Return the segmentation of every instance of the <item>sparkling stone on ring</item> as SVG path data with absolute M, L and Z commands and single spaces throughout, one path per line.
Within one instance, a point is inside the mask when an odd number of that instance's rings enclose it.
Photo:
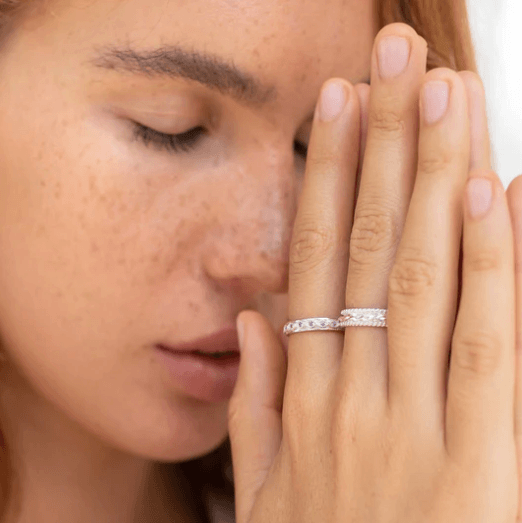
M 339 323 L 337 319 L 327 318 L 306 318 L 287 322 L 283 329 L 283 333 L 288 336 L 293 333 L 321 330 L 344 330 L 344 328 L 339 326 Z

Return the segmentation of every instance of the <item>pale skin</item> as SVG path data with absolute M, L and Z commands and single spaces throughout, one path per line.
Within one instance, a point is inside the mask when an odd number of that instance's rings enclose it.
M 397 190 L 400 161 L 408 180 L 393 211 L 404 220 L 413 184 L 415 136 L 411 128 L 390 169 L 392 140 L 378 157 L 376 144 L 365 146 L 370 86 L 358 85 L 372 74 L 372 50 L 377 32 L 369 1 L 254 1 L 238 3 L 223 1 L 70 0 L 45 2 L 49 8 L 26 20 L 8 49 L 0 49 L 0 266 L 0 333 L 7 358 L 0 375 L 2 424 L 23 475 L 24 505 L 19 523 L 40 522 L 157 523 L 194 520 L 182 487 L 161 491 L 159 461 L 178 462 L 205 454 L 220 444 L 228 431 L 229 402 L 201 403 L 179 393 L 155 361 L 151 347 L 159 338 L 182 343 L 233 322 L 240 311 L 249 308 L 264 314 L 266 333 L 252 349 L 265 373 L 256 388 L 256 398 L 276 407 L 249 427 L 232 415 L 239 521 L 306 521 L 294 506 L 302 507 L 310 521 L 323 521 L 331 506 L 332 490 L 322 491 L 308 481 L 307 466 L 331 480 L 329 465 L 299 459 L 301 484 L 283 468 L 277 469 L 259 496 L 258 488 L 267 478 L 258 471 L 271 467 L 276 457 L 282 421 L 276 405 L 281 401 L 286 365 L 276 333 L 288 317 L 334 315 L 343 307 L 347 258 L 321 275 L 310 267 L 287 288 L 289 248 L 300 194 L 299 217 L 315 204 L 314 223 L 341 218 L 353 193 L 355 158 L 364 155 L 377 166 L 362 177 L 363 185 L 379 174 L 381 198 Z M 227 94 L 188 80 L 105 69 L 91 63 L 96 48 L 119 44 L 145 51 L 171 45 L 213 53 L 277 88 L 279 98 L 247 108 Z M 354 362 L 353 376 L 341 365 L 342 337 L 333 333 L 312 333 L 290 339 L 286 405 L 291 431 L 298 434 L 301 408 L 314 408 L 310 400 L 324 400 L 337 368 L 360 387 L 356 401 L 381 406 L 384 360 Z M 347 106 L 343 123 L 318 125 L 311 143 L 306 179 L 324 178 L 320 157 L 331 159 L 329 194 L 338 194 L 337 206 L 324 206 L 311 185 L 303 186 L 305 163 L 294 141 L 308 143 L 314 109 L 323 83 L 340 77 L 360 95 Z M 132 140 L 131 119 L 170 134 L 183 133 L 200 124 L 210 132 L 193 151 L 174 154 Z M 496 516 L 516 509 L 515 482 L 513 434 L 503 433 L 494 440 L 502 450 L 497 470 L 506 478 L 496 499 L 504 502 Z M 441 357 L 437 364 L 423 361 L 429 379 L 442 372 L 443 329 L 440 325 L 455 286 L 439 284 L 439 309 L 428 317 L 440 346 L 421 354 Z M 383 291 L 390 260 L 380 268 L 368 266 L 347 298 L 359 307 Z M 405 27 L 395 25 L 386 31 L 407 31 L 417 47 L 415 69 L 401 91 L 409 99 L 408 122 L 415 122 L 415 95 L 424 79 L 422 42 Z M 457 176 L 439 176 L 447 182 L 438 194 L 419 193 L 420 206 L 459 192 L 465 177 L 466 135 L 462 129 L 458 156 L 462 164 Z M 383 331 L 353 331 L 350 346 L 358 344 L 360 356 L 382 357 Z M 432 71 L 430 75 L 451 75 L 463 100 L 477 89 L 475 74 Z M 313 422 L 308 433 L 318 438 L 302 442 L 306 457 L 318 458 L 327 438 Z M 234 406 L 247 422 L 256 407 L 242 380 Z M 502 385 L 496 405 L 509 406 L 510 375 L 504 358 L 496 374 Z M 501 241 L 504 254 L 512 248 L 501 222 L 501 195 L 493 228 L 503 233 L 480 238 Z M 453 262 L 458 221 L 448 222 L 447 263 Z M 502 354 L 513 349 L 513 325 L 503 324 Z M 516 180 L 507 192 L 513 207 L 522 200 L 522 186 Z M 470 149 L 488 156 L 485 127 Z M 506 427 L 509 421 L 506 407 L 486 428 Z M 504 264 L 496 277 L 511 281 L 515 269 Z M 331 154 L 344 135 L 350 137 L 341 148 L 350 158 Z M 282 499 L 288 505 L 271 520 L 270 510 Z M 514 303 L 514 283 L 499 286 Z M 305 497 L 281 496 L 280 486 Z M 376 104 L 385 91 L 375 79 Z M 342 231 L 348 237 L 352 223 L 344 219 Z M 414 384 L 413 375 L 396 383 Z M 364 502 L 367 492 L 360 491 L 355 499 Z M 248 515 L 257 497 L 259 510 Z M 441 403 L 434 394 L 430 408 Z

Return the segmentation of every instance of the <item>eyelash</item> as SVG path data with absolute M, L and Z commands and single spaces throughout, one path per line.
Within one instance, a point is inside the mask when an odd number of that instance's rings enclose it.
M 163 133 L 133 121 L 134 127 L 134 138 L 142 142 L 148 147 L 152 145 L 160 149 L 176 153 L 181 151 L 185 152 L 189 152 L 195 148 L 200 140 L 208 132 L 201 126 L 195 127 L 184 133 L 178 134 L 169 134 Z M 303 143 L 296 141 L 294 147 L 295 152 L 306 159 L 308 150 L 308 147 Z
M 188 152 L 194 149 L 203 134 L 206 134 L 206 130 L 201 126 L 196 127 L 182 134 L 170 134 L 162 133 L 153 129 L 138 123 L 134 121 L 134 137 L 139 140 L 147 146 L 153 145 L 160 149 L 164 149 L 170 152 L 180 152 L 178 151 Z

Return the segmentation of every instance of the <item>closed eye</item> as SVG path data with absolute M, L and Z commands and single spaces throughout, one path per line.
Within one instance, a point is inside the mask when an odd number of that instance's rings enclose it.
M 196 127 L 180 134 L 168 134 L 160 132 L 137 122 L 133 122 L 134 126 L 134 138 L 140 141 L 149 147 L 151 146 L 171 152 L 188 152 L 196 147 L 197 144 L 204 134 L 206 134 L 206 130 L 201 126 Z
M 189 152 L 197 147 L 199 142 L 208 132 L 204 127 L 200 126 L 195 127 L 183 133 L 177 134 L 166 134 L 136 122 L 132 122 L 134 126 L 133 133 L 134 139 L 141 141 L 145 146 L 149 147 L 153 146 L 158 149 L 176 153 L 181 152 Z M 294 151 L 301 156 L 306 159 L 307 155 L 308 147 L 299 141 L 294 141 Z

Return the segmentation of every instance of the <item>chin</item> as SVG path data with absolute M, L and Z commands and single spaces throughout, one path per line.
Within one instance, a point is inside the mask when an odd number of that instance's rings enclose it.
M 196 459 L 210 453 L 220 446 L 228 437 L 228 420 L 227 416 L 228 402 L 218 404 L 203 404 L 197 401 L 199 409 L 183 407 L 173 408 L 170 413 L 160 419 L 151 418 L 150 413 L 146 417 L 148 422 L 139 426 L 135 426 L 130 430 L 128 424 L 124 433 L 115 434 L 111 439 L 114 446 L 129 453 L 140 456 L 146 459 L 162 462 L 181 462 Z

